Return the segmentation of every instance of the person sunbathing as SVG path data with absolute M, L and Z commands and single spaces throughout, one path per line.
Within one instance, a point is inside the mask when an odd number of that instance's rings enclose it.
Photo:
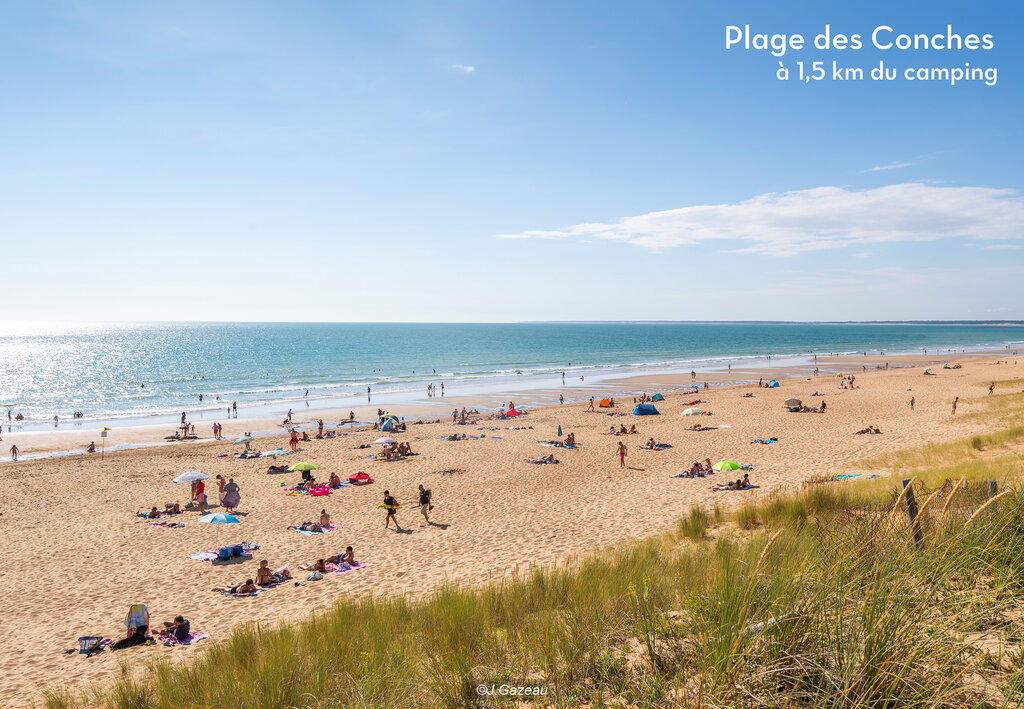
M 325 561 L 340 567 L 345 565 L 352 566 L 358 566 L 360 563 L 355 560 L 352 546 L 347 546 L 345 552 L 328 557 Z
M 260 561 L 256 574 L 256 582 L 258 586 L 267 586 L 271 581 L 273 574 L 272 570 L 269 568 L 268 561 L 265 559 Z
M 315 563 L 309 564 L 303 564 L 299 566 L 302 570 L 315 572 L 326 573 L 327 571 L 326 566 L 327 560 L 320 558 Z
M 342 482 L 340 478 L 337 474 L 333 473 L 330 476 L 328 483 L 329 487 L 333 488 L 337 488 L 341 486 Z
M 174 638 L 174 640 L 180 643 L 185 642 L 188 638 L 190 634 L 190 622 L 181 615 L 177 615 L 171 622 L 163 622 L 164 631 L 163 635 L 168 635 Z
M 754 398 L 755 395 L 752 393 L 746 393 L 742 396 L 745 398 Z
M 315 522 L 304 522 L 298 525 L 290 525 L 286 528 L 289 530 L 293 530 L 317 532 L 322 531 L 322 525 Z
M 637 429 L 635 424 L 631 426 L 629 433 L 630 434 L 637 434 L 639 433 Z
M 267 473 L 280 473 L 288 471 L 288 465 L 270 465 L 267 470 Z
M 258 588 L 252 579 L 247 579 L 244 583 L 232 586 L 224 586 L 214 587 L 212 590 L 216 592 L 227 593 L 234 595 L 248 595 L 253 594 L 259 590 Z
M 325 509 L 321 509 L 320 524 L 322 528 L 324 528 L 332 526 L 331 520 L 328 514 Z
M 137 516 L 142 518 L 149 519 L 158 519 L 162 514 L 155 505 L 153 506 L 149 512 L 143 513 L 141 512 L 137 513 Z
M 613 425 L 610 428 L 609 435 L 619 435 L 617 428 Z
M 620 425 L 619 435 L 628 435 L 628 432 L 625 426 L 626 425 Z

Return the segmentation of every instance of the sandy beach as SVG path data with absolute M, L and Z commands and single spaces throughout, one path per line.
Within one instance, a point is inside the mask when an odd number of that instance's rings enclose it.
M 147 603 L 155 624 L 183 613 L 197 630 L 222 639 L 234 625 L 252 621 L 271 623 L 304 616 L 345 594 L 423 594 L 443 583 L 472 584 L 534 564 L 547 564 L 670 528 L 693 503 L 734 507 L 749 497 L 796 486 L 812 476 L 853 469 L 857 461 L 883 453 L 980 433 L 983 422 L 963 415 L 982 408 L 989 382 L 1022 376 L 1014 358 L 995 357 L 962 360 L 963 368 L 923 377 L 921 367 L 939 359 L 902 359 L 902 368 L 860 370 L 860 362 L 844 363 L 856 377 L 856 388 L 843 390 L 836 375 L 810 377 L 801 369 L 774 390 L 747 384 L 667 394 L 656 417 L 610 416 L 579 403 L 536 408 L 520 419 L 451 425 L 452 400 L 437 403 L 440 424 L 414 425 L 394 436 L 419 454 L 397 462 L 376 462 L 358 445 L 371 443 L 381 434 L 369 431 L 302 443 L 298 454 L 274 460 L 237 460 L 229 439 L 89 455 L 0 464 L 3 492 L 0 521 L 6 552 L 0 594 L 9 601 L 3 617 L 2 706 L 23 706 L 60 681 L 76 689 L 114 677 L 122 662 L 137 663 L 168 655 L 180 660 L 203 651 L 204 641 L 190 647 L 142 647 L 91 657 L 61 654 L 83 635 L 123 636 L 121 620 L 131 603 Z M 135 516 L 138 511 L 188 499 L 188 486 L 171 484 L 171 478 L 189 469 L 232 478 L 241 486 L 240 525 L 199 525 L 192 509 L 172 520 L 188 523 L 183 529 L 163 529 Z M 225 598 L 210 589 L 254 577 L 260 558 L 306 579 L 298 565 L 342 551 L 349 544 L 366 568 L 297 587 L 288 583 L 252 598 Z M 281 482 L 296 483 L 299 474 L 269 475 L 269 463 L 316 462 L 318 480 L 365 471 L 376 480 L 372 485 L 342 488 L 325 497 L 287 496 Z M 753 464 L 751 479 L 760 488 L 743 492 L 711 492 L 708 485 L 727 480 L 727 474 L 696 480 L 673 478 L 695 459 Z M 213 547 L 243 540 L 260 545 L 250 561 L 221 565 L 185 558 Z M 287 525 L 316 519 L 324 507 L 341 529 L 312 537 L 286 530 Z M 399 500 L 401 533 L 386 529 L 380 504 L 387 489 Z M 413 506 L 418 483 L 433 491 L 435 506 L 429 527 Z M 781 402 L 792 396 L 814 406 L 825 399 L 827 414 L 789 414 Z M 628 385 L 654 393 L 659 385 L 685 386 L 690 374 L 671 378 L 654 376 Z M 558 428 L 576 434 L 579 450 L 544 447 L 538 441 L 555 440 Z M 680 417 L 688 401 L 699 398 L 712 416 Z M 265 422 L 224 421 L 230 437 Z M 284 435 L 259 439 L 261 450 L 288 447 Z M 640 435 L 615 437 L 607 433 L 611 425 L 636 426 Z M 660 452 L 639 449 L 650 437 L 673 446 Z M 532 465 L 525 459 L 554 453 L 559 465 Z M 621 440 L 628 446 L 627 468 L 620 468 L 615 448 Z M 24 449 L 62 446 L 41 438 L 21 444 Z M 456 441 L 440 440 L 453 432 L 485 438 Z M 853 435 L 870 424 L 883 435 Z M 685 430 L 695 423 L 719 428 L 700 432 Z M 751 444 L 751 440 L 777 436 L 774 445 Z M 957 416 L 950 415 L 950 402 L 961 397 Z M 632 401 L 620 400 L 620 410 L 628 415 Z M 216 486 L 207 486 L 216 513 Z

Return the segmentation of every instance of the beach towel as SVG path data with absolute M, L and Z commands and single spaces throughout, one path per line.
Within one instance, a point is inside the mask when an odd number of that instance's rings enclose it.
M 188 523 L 178 522 L 152 522 L 150 526 L 155 526 L 172 529 L 185 527 Z
M 355 566 L 351 566 L 347 564 L 338 565 L 330 564 L 325 565 L 330 575 L 340 575 L 349 572 L 363 569 L 371 564 L 368 562 L 360 562 Z
M 314 531 L 297 529 L 292 531 L 305 535 L 310 536 L 322 534 L 335 530 L 340 528 L 340 525 L 330 525 L 332 526 L 323 527 L 321 531 Z
M 526 459 L 526 463 L 537 464 L 556 464 L 560 462 L 557 460 L 551 461 L 547 460 L 533 459 Z
M 209 638 L 209 634 L 202 632 L 190 632 L 184 641 L 178 641 L 174 636 L 164 631 L 157 639 L 165 643 L 173 644 L 188 645 L 194 642 L 204 639 Z

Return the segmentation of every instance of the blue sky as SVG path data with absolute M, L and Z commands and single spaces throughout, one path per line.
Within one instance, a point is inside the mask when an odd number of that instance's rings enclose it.
M 1009 5 L 932 2 L 826 4 L 818 2 L 515 2 L 2 3 L 0 88 L 0 248 L 9 281 L 0 319 L 470 321 L 602 319 L 1024 319 L 1024 185 L 1022 181 L 1022 9 Z M 907 33 L 992 33 L 996 47 L 989 51 L 800 51 L 782 61 L 837 59 L 847 66 L 985 66 L 999 69 L 998 83 L 878 82 L 802 84 L 775 80 L 779 59 L 768 53 L 725 49 L 725 26 L 750 24 L 754 32 L 818 34 L 827 22 L 835 31 L 868 35 L 881 23 Z

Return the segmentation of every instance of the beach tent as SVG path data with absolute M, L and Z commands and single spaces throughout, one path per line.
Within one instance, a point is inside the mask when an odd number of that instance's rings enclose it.
M 603 398 L 600 402 L 598 406 L 601 407 L 607 408 L 611 408 L 613 406 L 612 405 L 608 398 Z
M 775 380 L 771 380 L 769 383 L 769 388 L 777 388 L 781 385 Z
M 516 417 L 520 414 L 519 413 L 516 409 L 512 408 L 510 408 L 507 413 L 507 416 L 512 417 Z
M 396 421 L 392 418 L 388 418 L 383 423 L 380 428 L 381 431 L 393 431 Z
M 664 401 L 664 396 L 660 393 L 655 393 L 651 398 L 651 402 L 658 401 Z
M 653 404 L 638 404 L 634 409 L 632 413 L 634 415 L 656 415 L 660 413 Z
M 687 408 L 680 414 L 683 416 L 687 416 L 700 415 L 704 412 L 699 408 Z

